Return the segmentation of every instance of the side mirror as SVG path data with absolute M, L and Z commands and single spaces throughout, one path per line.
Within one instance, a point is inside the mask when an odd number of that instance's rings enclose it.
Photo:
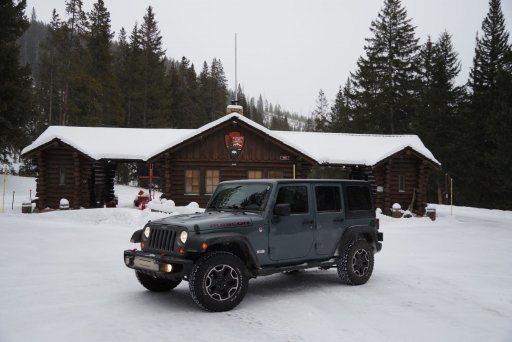
M 290 216 L 291 212 L 291 210 L 290 203 L 283 203 L 281 204 L 276 204 L 274 208 L 274 215 L 281 216 Z

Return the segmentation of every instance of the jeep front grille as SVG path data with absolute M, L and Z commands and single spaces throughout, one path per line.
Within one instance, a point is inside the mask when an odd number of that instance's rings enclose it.
M 159 252 L 173 252 L 174 248 L 174 244 L 176 236 L 176 231 L 168 229 L 154 228 L 152 226 L 150 235 L 144 250 Z

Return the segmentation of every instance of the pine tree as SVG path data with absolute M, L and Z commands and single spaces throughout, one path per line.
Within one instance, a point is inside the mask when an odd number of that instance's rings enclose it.
M 357 105 L 354 117 L 354 125 L 363 132 L 386 133 L 404 133 L 410 131 L 414 120 L 414 114 L 415 94 L 417 89 L 415 60 L 417 55 L 418 47 L 414 32 L 415 28 L 411 24 L 406 11 L 402 6 L 400 0 L 385 0 L 384 8 L 379 12 L 377 20 L 372 21 L 370 29 L 374 37 L 366 39 L 368 44 L 364 47 L 366 56 L 358 59 L 356 72 L 351 75 L 353 81 L 354 93 Z
M 127 35 L 125 29 L 121 28 L 114 53 L 114 71 L 119 91 L 119 96 L 121 104 L 121 111 L 122 127 L 131 127 L 130 123 L 132 102 L 131 98 L 132 86 L 132 79 L 133 75 L 130 71 L 131 54 L 130 49 L 130 45 L 127 39 Z
M 465 155 L 466 161 L 471 162 L 472 167 L 461 168 L 456 175 L 461 183 L 461 189 L 460 194 L 462 202 L 483 207 L 506 208 L 511 209 L 512 185 L 509 179 L 511 160 L 510 153 L 503 148 L 510 145 L 510 132 L 512 128 L 510 124 L 510 94 L 504 91 L 510 91 L 511 73 L 509 34 L 506 28 L 500 0 L 490 0 L 488 13 L 482 24 L 482 37 L 477 36 L 475 54 L 468 84 L 470 89 L 470 104 L 464 130 L 469 133 L 465 135 L 464 146 L 466 146 Z
M 25 0 L 20 1 L 16 3 L 12 0 L 0 0 L 0 73 L 1 77 L 0 86 L 0 125 L 2 128 L 0 131 L 0 161 L 5 162 L 5 156 L 15 149 L 19 149 L 29 142 L 26 126 L 32 120 L 31 97 L 31 91 L 30 68 L 26 66 L 24 67 L 19 64 L 19 47 L 17 44 L 17 40 L 29 26 L 28 21 L 24 14 L 26 4 Z
M 213 58 L 211 66 L 211 71 L 210 75 L 211 79 L 211 88 L 209 89 L 212 95 L 212 107 L 210 115 L 210 120 L 215 120 L 219 118 L 224 115 L 228 101 L 227 81 L 225 75 L 221 61 L 219 59 Z
M 162 38 L 151 6 L 149 6 L 145 15 L 139 32 L 142 69 L 142 82 L 141 86 L 142 94 L 142 127 L 164 127 L 169 124 L 166 123 L 164 103 L 164 85 L 165 69 L 164 60 L 165 52 L 162 48 Z
M 314 124 L 314 131 L 321 132 L 325 132 L 329 130 L 329 126 L 328 117 L 330 116 L 328 110 L 329 110 L 328 103 L 327 99 L 323 90 L 320 89 L 316 102 L 316 106 L 313 112 L 312 111 L 312 116 Z
M 90 125 L 119 126 L 123 124 L 122 120 L 119 94 L 119 90 L 115 79 L 113 66 L 112 43 L 113 34 L 110 29 L 110 14 L 104 4 L 103 0 L 99 0 L 93 5 L 93 9 L 88 15 L 88 26 L 86 36 L 87 68 L 89 96 L 88 100 L 89 104 L 86 118 L 81 122 Z
M 66 75 L 62 63 L 67 55 L 68 51 L 67 32 L 55 9 L 52 11 L 52 19 L 48 29 L 48 33 L 46 38 L 41 45 L 41 53 L 38 60 L 39 68 L 39 72 L 36 78 L 36 86 L 39 105 L 40 120 L 43 127 L 62 123 L 58 121 L 60 115 L 63 111 L 63 99 Z
M 329 130 L 335 132 L 346 132 L 344 133 L 354 132 L 353 123 L 352 124 L 353 118 L 352 117 L 354 109 L 353 108 L 353 104 L 351 100 L 352 91 L 350 78 L 348 78 L 343 89 L 341 86 L 339 89 L 334 103 L 331 108 Z
M 20 48 L 20 64 L 22 65 L 29 64 L 31 69 L 33 78 L 37 78 L 39 74 L 39 60 L 41 52 L 41 48 L 40 43 L 45 40 L 47 33 L 48 25 L 42 22 L 37 20 L 37 16 L 34 7 L 32 9 L 30 25 L 18 41 Z
M 437 178 L 437 184 L 431 182 L 435 188 L 430 189 L 432 193 L 438 192 L 438 199 L 441 199 L 441 185 L 445 172 L 452 173 L 453 169 L 459 162 L 458 158 L 460 150 L 464 148 L 460 143 L 462 133 L 460 130 L 461 126 L 460 111 L 463 103 L 464 87 L 455 86 L 455 80 L 460 71 L 460 63 L 451 41 L 451 35 L 445 30 L 434 44 L 429 37 L 421 49 L 418 60 L 421 86 L 419 94 L 419 102 L 417 110 L 418 119 L 415 132 L 419 135 L 424 143 L 442 163 L 444 172 L 437 175 L 433 175 L 432 179 Z
M 64 77 L 64 86 L 62 98 L 62 104 L 59 114 L 59 125 L 82 125 L 84 118 L 88 115 L 87 109 L 89 104 L 88 97 L 89 93 L 88 86 L 88 76 L 85 67 L 87 60 L 87 55 L 84 50 L 84 38 L 86 30 L 88 24 L 86 15 L 83 9 L 83 4 L 82 0 L 66 0 L 66 6 L 67 22 L 63 23 L 60 29 L 64 31 L 67 37 L 67 49 L 64 51 L 63 58 L 60 62 Z
M 265 109 L 264 111 L 264 105 L 262 95 L 260 94 L 258 98 L 257 105 L 257 109 L 260 113 L 264 113 Z
M 205 60 L 203 66 L 198 78 L 198 100 L 200 103 L 200 112 L 201 122 L 205 123 L 211 121 L 211 114 L 213 110 L 213 95 L 211 89 L 211 83 L 210 72 L 208 64 Z
M 260 95 L 255 105 L 255 103 L 254 98 L 251 98 L 251 102 L 250 104 L 252 116 L 252 120 L 262 125 L 263 125 L 264 120 L 263 101 L 261 95 Z
M 169 101 L 168 108 L 169 122 L 172 127 L 183 128 L 196 128 L 205 123 L 204 118 L 201 114 L 201 101 L 199 101 L 198 82 L 194 66 L 187 58 L 183 57 L 180 62 L 171 60 L 169 70 L 166 77 L 166 83 L 168 84 L 167 97 Z
M 128 54 L 126 58 L 126 66 L 128 74 L 127 78 L 128 84 L 126 84 L 127 91 L 126 95 L 127 99 L 126 105 L 125 120 L 127 127 L 143 127 L 142 112 L 144 88 L 143 61 L 144 57 L 142 52 L 141 43 L 140 30 L 138 24 L 136 22 L 130 34 L 128 48 Z

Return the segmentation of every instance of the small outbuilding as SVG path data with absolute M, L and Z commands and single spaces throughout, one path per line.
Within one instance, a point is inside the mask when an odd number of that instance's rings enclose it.
M 376 205 L 389 215 L 394 202 L 421 215 L 425 212 L 428 171 L 440 168 L 440 164 L 416 135 L 378 135 L 272 131 L 237 113 L 232 113 L 197 129 L 140 129 L 51 126 L 21 152 L 23 156 L 34 159 L 38 172 L 37 190 L 38 208 L 58 208 L 60 198 L 68 198 L 71 208 L 94 207 L 112 203 L 114 196 L 114 177 L 117 164 L 127 162 L 148 162 L 159 170 L 161 191 L 166 198 L 174 200 L 177 205 L 186 205 L 194 200 L 204 207 L 218 183 L 226 180 L 260 178 L 290 178 L 327 177 L 362 179 L 373 182 L 376 195 Z

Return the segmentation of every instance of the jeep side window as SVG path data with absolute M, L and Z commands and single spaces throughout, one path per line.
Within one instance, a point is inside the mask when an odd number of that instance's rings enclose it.
M 308 198 L 307 187 L 303 186 L 284 186 L 279 189 L 276 204 L 290 203 L 291 214 L 308 213 Z
M 334 186 L 317 186 L 315 188 L 317 211 L 320 212 L 337 212 L 341 211 L 342 206 L 341 204 L 340 187 Z
M 354 211 L 365 210 L 372 210 L 372 203 L 370 193 L 370 189 L 365 186 L 347 186 L 346 189 L 348 210 Z

